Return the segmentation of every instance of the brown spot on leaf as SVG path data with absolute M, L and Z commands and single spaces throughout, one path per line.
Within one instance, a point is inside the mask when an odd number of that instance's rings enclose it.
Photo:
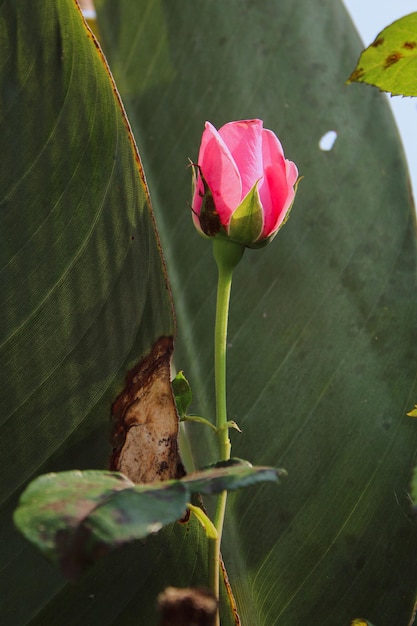
M 114 420 L 113 438 L 113 452 L 110 462 L 110 469 L 121 472 L 135 483 L 144 483 L 181 477 L 184 473 L 178 449 L 178 438 L 179 420 L 176 409 L 170 381 L 170 364 L 173 347 L 172 337 L 162 337 L 154 345 L 150 353 L 128 373 L 125 388 L 112 405 L 112 416 Z
M 417 42 L 415 41 L 411 41 L 413 42 L 405 42 L 402 47 L 405 49 L 410 50 L 412 50 L 416 48 L 417 46 Z
M 386 58 L 384 64 L 384 69 L 386 69 L 390 67 L 396 63 L 402 58 L 405 56 L 401 53 L 397 51 L 395 51 Z
M 384 38 L 382 37 L 378 37 L 371 45 L 371 46 L 376 48 L 384 43 Z
M 352 82 L 360 80 L 364 75 L 365 73 L 363 68 L 361 67 L 354 70 L 354 71 L 349 78 L 349 82 Z

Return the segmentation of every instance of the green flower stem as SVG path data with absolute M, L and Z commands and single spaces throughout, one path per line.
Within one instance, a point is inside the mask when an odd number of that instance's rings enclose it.
M 218 278 L 215 331 L 215 384 L 216 406 L 216 421 L 217 433 L 220 451 L 220 460 L 230 460 L 231 448 L 229 436 L 229 423 L 227 419 L 226 374 L 226 356 L 228 319 L 233 270 L 243 256 L 244 246 L 227 240 L 213 239 L 213 252 L 218 268 Z M 227 491 L 223 491 L 218 498 L 217 508 L 214 523 L 218 537 L 209 542 L 209 571 L 210 585 L 216 598 L 219 599 L 220 547 L 227 501 Z M 219 613 L 216 619 L 216 626 L 220 626 Z
M 218 277 L 215 334 L 215 382 L 216 404 L 216 422 L 220 451 L 220 460 L 228 460 L 230 456 L 230 449 L 229 430 L 227 422 L 226 383 L 226 359 L 227 337 L 229 307 L 233 270 L 243 256 L 244 246 L 227 240 L 213 239 L 213 252 L 218 268 Z
M 218 497 L 216 513 L 214 523 L 217 533 L 217 537 L 210 540 L 209 543 L 209 586 L 217 600 L 219 601 L 220 593 L 220 555 L 221 541 L 224 521 L 227 501 L 227 491 L 225 490 Z M 216 626 L 220 626 L 219 613 L 215 625 Z

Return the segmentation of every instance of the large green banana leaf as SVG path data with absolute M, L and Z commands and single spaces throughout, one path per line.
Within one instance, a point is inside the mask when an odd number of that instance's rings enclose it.
M 240 0 L 111 2 L 100 0 L 96 3 L 102 41 L 140 144 L 173 289 L 178 321 L 175 364 L 186 372 L 194 390 L 196 414 L 214 415 L 211 337 L 216 277 L 210 244 L 194 235 L 188 208 L 190 172 L 186 170 L 187 158 L 197 158 L 199 140 L 206 118 L 217 126 L 233 119 L 259 117 L 281 137 L 287 156 L 296 161 L 303 176 L 290 220 L 267 250 L 248 251 L 235 272 L 230 322 L 229 375 L 229 418 L 237 420 L 244 433 L 233 435 L 233 453 L 256 462 L 286 467 L 289 475 L 284 487 L 264 486 L 235 496 L 229 514 L 223 552 L 245 626 L 343 625 L 359 615 L 378 625 L 407 624 L 412 611 L 417 571 L 417 532 L 411 516 L 408 487 L 415 456 L 417 427 L 405 413 L 414 405 L 416 390 L 416 254 L 414 216 L 404 159 L 387 103 L 379 93 L 344 84 L 362 46 L 339 0 L 284 0 L 257 2 Z M 196 426 L 191 432 L 199 465 L 212 459 L 207 436 Z M 320 151 L 319 139 L 330 129 L 339 134 L 331 152 Z
M 111 405 L 122 390 L 128 370 L 146 356 L 160 337 L 165 337 L 169 360 L 169 339 L 174 333 L 172 305 L 146 189 L 134 144 L 108 71 L 74 1 L 27 2 L 11 0 L 0 4 L 1 87 L 0 253 L 2 307 L 1 338 L 1 404 L 0 623 L 5 624 L 104 624 L 119 618 L 162 554 L 159 544 L 148 543 L 148 566 L 140 561 L 142 545 L 100 565 L 75 588 L 21 538 L 12 524 L 12 513 L 25 483 L 42 472 L 75 468 L 106 468 L 110 457 Z M 199 530 L 175 528 L 173 546 L 166 554 L 190 551 L 195 561 Z M 154 597 L 171 579 L 168 571 L 166 580 L 159 576 L 158 587 L 149 592 L 148 614 L 155 619 Z M 183 547 L 183 536 L 198 537 Z M 132 608 L 133 614 L 145 616 L 146 611 Z M 129 571 L 138 562 L 141 574 Z M 190 580 L 189 571 L 185 567 L 185 584 Z
M 248 251 L 236 272 L 231 311 L 229 362 L 229 410 L 244 432 L 233 436 L 234 453 L 258 463 L 285 466 L 290 474 L 284 486 L 252 488 L 231 499 L 223 550 L 244 626 L 343 625 L 361 614 L 377 626 L 408 623 L 417 573 L 417 533 L 409 513 L 408 488 L 416 441 L 416 425 L 404 414 L 415 402 L 415 232 L 404 161 L 386 103 L 376 93 L 344 84 L 361 46 L 340 2 L 333 0 L 201 1 L 97 1 L 100 36 L 138 141 L 155 208 L 177 314 L 176 367 L 184 369 L 193 386 L 196 413 L 213 416 L 212 330 L 216 273 L 209 244 L 195 235 L 187 206 L 190 184 L 187 157 L 195 159 L 205 118 L 217 125 L 232 119 L 260 116 L 282 139 L 288 157 L 296 161 L 304 176 L 290 221 L 273 244 L 263 251 Z M 198 527 L 177 524 L 146 542 L 115 553 L 92 569 L 77 586 L 69 585 L 12 528 L 11 515 L 19 493 L 30 478 L 46 470 L 106 466 L 110 409 L 130 367 L 149 351 L 158 337 L 174 333 L 171 309 L 152 219 L 126 126 L 103 64 L 72 1 L 25 2 L 6 0 L 0 5 L 2 54 L 1 94 L 2 119 L 1 218 L 4 319 L 2 326 L 2 474 L 0 607 L 3 624 L 157 624 L 153 599 L 166 584 L 204 583 L 204 539 Z M 210 435 L 197 426 L 190 431 L 198 466 L 216 458 Z M 332 152 L 319 150 L 319 137 L 332 128 L 339 134 Z

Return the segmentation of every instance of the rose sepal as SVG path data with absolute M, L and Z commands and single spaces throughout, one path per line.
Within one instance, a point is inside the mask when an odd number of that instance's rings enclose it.
M 226 231 L 223 226 L 217 211 L 215 205 L 212 193 L 206 181 L 199 165 L 191 163 L 192 171 L 192 198 L 197 194 L 201 200 L 201 204 L 198 213 L 193 209 L 193 219 L 196 227 L 200 234 L 205 238 L 211 238 L 217 236 L 218 234 L 227 235 Z
M 263 208 L 260 200 L 258 186 L 260 181 L 257 181 L 233 213 L 230 220 L 227 230 L 228 237 L 234 242 L 249 246 L 259 238 L 262 232 L 264 220 L 263 213 Z

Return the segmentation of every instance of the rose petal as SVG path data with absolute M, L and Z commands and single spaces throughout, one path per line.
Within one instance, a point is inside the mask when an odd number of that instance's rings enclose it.
M 294 187 L 297 181 L 298 177 L 298 170 L 295 164 L 289 160 L 285 160 L 286 168 L 286 172 L 288 188 L 288 195 L 286 204 L 284 207 L 285 214 L 292 204 L 295 196 L 295 191 Z
M 247 120 L 231 122 L 221 127 L 218 131 L 228 148 L 237 166 L 242 182 L 241 200 L 252 189 L 254 185 L 263 175 L 262 144 L 262 134 L 263 124 L 262 120 L 255 119 L 253 120 Z
M 206 122 L 199 153 L 198 162 L 204 177 L 212 193 L 214 202 L 222 224 L 226 227 L 234 210 L 240 202 L 242 185 L 240 175 L 235 162 L 228 148 L 219 133 L 211 123 Z
M 294 163 L 285 159 L 281 144 L 276 136 L 272 131 L 264 130 L 262 146 L 263 150 L 264 174 L 264 179 L 259 189 L 259 193 L 264 210 L 264 226 L 260 239 L 268 237 L 276 231 L 283 221 L 288 209 L 291 205 L 295 193 L 293 187 L 296 181 L 298 173 L 297 169 Z

